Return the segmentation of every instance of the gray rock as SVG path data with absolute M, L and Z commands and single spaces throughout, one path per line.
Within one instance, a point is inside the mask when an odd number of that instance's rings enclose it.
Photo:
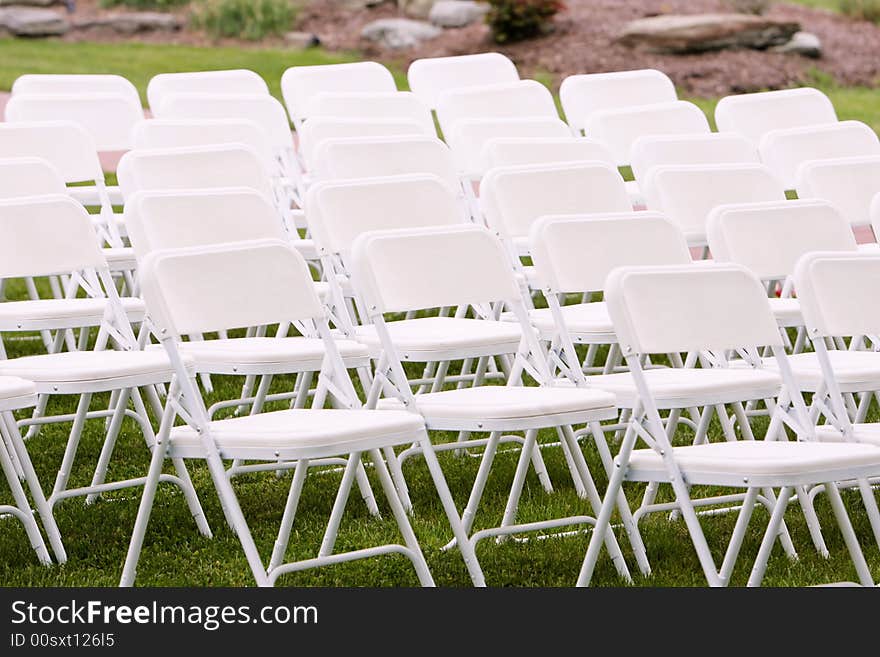
M 374 21 L 365 25 L 361 32 L 361 37 L 378 43 L 387 47 L 395 49 L 413 47 L 424 41 L 435 38 L 442 33 L 441 29 L 427 22 L 401 18 L 388 18 Z
M 775 46 L 771 49 L 776 52 L 796 54 L 812 58 L 820 58 L 822 55 L 822 46 L 819 37 L 812 33 L 800 31 L 794 34 L 792 38 L 789 42 L 778 46 Z
M 141 32 L 164 31 L 176 31 L 183 27 L 183 20 L 171 14 L 156 12 L 126 12 L 78 21 L 73 25 L 78 29 L 85 29 L 98 27 L 111 29 L 122 34 L 133 34 Z
M 318 36 L 312 33 L 293 31 L 284 34 L 284 40 L 287 45 L 293 48 L 300 49 L 304 49 L 318 46 L 321 42 Z
M 432 7 L 429 14 L 429 19 L 432 24 L 445 28 L 452 28 L 463 27 L 483 18 L 489 10 L 489 5 L 485 2 L 477 2 L 473 0 L 438 0 Z
M 725 14 L 663 15 L 631 21 L 618 38 L 621 43 L 633 47 L 643 47 L 655 52 L 672 53 L 691 53 L 734 48 L 764 49 L 787 43 L 800 28 L 799 23 L 773 19 L 761 16 L 729 13 Z
M 435 0 L 397 0 L 398 7 L 409 17 L 421 19 L 427 19 L 429 15 Z
M 67 32 L 70 26 L 65 16 L 55 11 L 49 9 L 25 7 L 11 7 L 7 8 L 0 8 L 0 33 L 7 32 L 15 36 L 25 36 L 34 37 L 62 35 Z

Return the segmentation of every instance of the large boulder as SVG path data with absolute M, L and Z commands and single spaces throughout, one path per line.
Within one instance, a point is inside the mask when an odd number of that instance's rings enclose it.
M 409 17 L 420 19 L 427 19 L 429 15 L 435 0 L 397 0 L 398 8 L 402 10 Z
M 0 8 L 0 34 L 5 32 L 17 36 L 37 37 L 62 35 L 67 32 L 70 26 L 65 16 L 55 11 L 49 9 L 25 7 Z
M 787 43 L 800 28 L 799 23 L 758 16 L 731 13 L 727 14 L 662 15 L 635 20 L 629 23 L 617 40 L 631 47 L 642 47 L 655 52 L 670 53 L 694 53 L 732 48 L 764 49 Z
M 97 27 L 110 29 L 116 32 L 128 35 L 143 32 L 166 31 L 175 31 L 181 29 L 183 25 L 183 20 L 172 14 L 157 12 L 125 12 L 85 20 L 75 23 L 75 28 L 84 29 Z
M 435 38 L 442 33 L 442 29 L 423 21 L 400 18 L 387 18 L 371 22 L 364 26 L 361 32 L 361 37 L 393 49 L 413 47 L 424 41 Z
M 774 46 L 771 50 L 783 53 L 796 54 L 811 58 L 820 58 L 822 55 L 822 46 L 819 37 L 812 33 L 800 31 L 796 33 L 789 42 L 778 46 Z
M 452 28 L 463 27 L 483 18 L 489 10 L 489 5 L 485 2 L 477 2 L 473 0 L 438 0 L 432 7 L 429 14 L 429 19 L 432 24 L 445 28 Z

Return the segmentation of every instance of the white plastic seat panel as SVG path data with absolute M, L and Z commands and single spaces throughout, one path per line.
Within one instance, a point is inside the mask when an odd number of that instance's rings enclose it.
M 854 392 L 880 390 L 880 352 L 862 351 L 828 350 L 828 354 L 836 379 L 843 392 Z M 788 356 L 795 379 L 803 391 L 815 392 L 823 382 L 822 372 L 815 352 L 804 352 Z M 775 359 L 766 359 L 765 367 L 775 368 Z
M 102 249 L 103 254 L 111 271 L 135 270 L 137 267 L 137 260 L 133 247 L 111 247 Z
M 779 325 L 785 327 L 794 327 L 803 326 L 804 321 L 801 313 L 799 301 L 795 298 L 784 298 L 770 297 L 769 302 L 771 310 Z
M 853 429 L 853 434 L 856 442 L 874 445 L 880 447 L 880 423 L 857 423 L 852 425 Z M 818 440 L 824 442 L 833 442 L 838 443 L 843 442 L 843 434 L 836 428 L 832 425 L 821 425 L 816 428 L 816 435 Z
M 108 301 L 104 298 L 77 298 L 73 299 L 42 299 L 15 301 L 0 303 L 0 330 L 26 330 L 48 327 L 69 327 L 96 326 L 101 323 Z M 145 303 L 138 297 L 121 297 L 122 307 L 131 322 L 141 322 L 145 313 Z
M 613 338 L 614 334 L 613 324 L 608 314 L 607 307 L 604 302 L 593 302 L 562 306 L 561 313 L 566 326 L 574 341 L 578 341 L 578 336 L 592 337 L 609 336 Z M 532 323 L 539 331 L 542 339 L 548 339 L 557 333 L 557 328 L 550 309 L 538 309 L 530 311 L 530 318 Z
M 583 415 L 582 421 L 615 418 L 617 413 L 614 395 L 605 390 L 578 388 L 505 386 L 480 386 L 414 395 L 416 408 L 425 418 L 426 425 L 430 428 L 441 429 L 454 429 L 481 423 L 486 430 L 492 422 L 541 421 L 542 426 L 555 426 L 562 423 L 558 418 L 565 415 L 570 423 L 578 423 L 571 416 Z M 394 408 L 401 403 L 395 399 L 386 399 L 379 402 L 379 408 Z
M 0 376 L 0 411 L 5 411 L 23 408 L 35 405 L 36 401 L 37 390 L 35 384 L 31 381 L 22 378 L 11 376 Z
M 781 379 L 777 373 L 766 369 L 742 368 L 664 368 L 648 369 L 644 371 L 645 378 L 659 408 L 680 408 L 703 405 L 772 398 L 777 396 L 781 387 Z M 591 376 L 587 379 L 590 385 L 613 393 L 617 396 L 618 406 L 625 408 L 633 408 L 639 397 L 630 372 Z
M 427 317 L 386 323 L 392 340 L 402 360 L 420 362 L 470 356 L 516 353 L 522 335 L 520 325 L 508 322 L 499 322 L 475 319 L 444 317 Z M 378 356 L 382 349 L 373 326 L 356 327 L 354 337 L 368 347 L 372 356 Z
M 741 441 L 674 447 L 673 455 L 687 482 L 691 484 L 710 484 L 720 481 L 738 479 L 742 486 L 747 478 L 750 484 L 758 485 L 760 481 L 775 481 L 776 485 L 795 484 L 804 481 L 820 482 L 833 481 L 840 472 L 853 469 L 874 470 L 880 475 L 880 449 L 871 445 L 776 441 Z M 632 452 L 627 477 L 631 480 L 669 479 L 660 454 L 650 449 L 637 449 Z
M 127 386 L 125 380 L 140 379 L 137 386 L 169 381 L 174 373 L 167 355 L 162 350 L 128 351 L 105 350 L 101 351 L 81 351 L 44 354 L 0 361 L 0 375 L 16 376 L 33 381 L 40 392 L 70 392 L 66 387 L 97 382 L 100 389 L 111 390 Z M 187 358 L 186 365 L 191 368 L 191 362 Z
M 67 193 L 71 195 L 74 199 L 86 205 L 100 205 L 100 199 L 97 187 L 92 185 L 87 185 L 83 186 L 67 187 Z M 111 204 L 116 205 L 121 205 L 125 202 L 121 191 L 118 186 L 106 186 L 106 190 Z
M 393 411 L 329 409 L 292 409 L 213 421 L 207 426 L 223 458 L 261 459 L 266 458 L 317 458 L 412 442 L 422 437 L 424 430 L 423 420 L 418 414 L 406 411 Z M 179 426 L 171 430 L 171 456 L 197 457 L 204 455 L 199 434 L 190 426 Z
M 275 372 L 320 371 L 326 351 L 322 340 L 318 338 L 294 337 L 245 337 L 186 342 L 179 345 L 182 353 L 192 358 L 196 371 L 217 374 L 244 374 L 265 372 L 269 370 Z M 368 365 L 369 353 L 365 346 L 352 340 L 336 340 L 336 346 L 344 363 L 352 367 Z

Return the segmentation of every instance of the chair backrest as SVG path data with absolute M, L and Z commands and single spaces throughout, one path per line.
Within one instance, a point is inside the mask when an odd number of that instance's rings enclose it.
M 590 116 L 596 111 L 610 109 L 623 109 L 635 106 L 671 102 L 678 99 L 674 85 L 667 75 L 655 69 L 643 69 L 638 70 L 591 74 L 580 74 L 568 76 L 562 81 L 559 92 L 561 103 L 569 125 L 578 133 L 583 130 Z
M 104 178 L 93 137 L 81 126 L 71 121 L 50 121 L 48 122 L 0 122 L 0 157 L 6 158 L 17 157 L 38 157 L 50 163 L 58 172 L 65 182 L 78 182 Z
M 826 200 L 836 207 L 852 225 L 869 225 L 871 220 L 869 209 L 873 198 L 880 189 L 880 156 L 840 158 L 832 160 L 813 160 L 803 163 L 798 169 L 796 175 L 796 188 L 799 198 L 817 198 Z
M 600 162 L 574 162 L 510 167 L 489 170 L 480 184 L 480 200 L 487 223 L 510 239 L 527 237 L 534 221 L 545 215 L 628 212 L 633 208 L 623 180 L 616 168 Z
M 390 91 L 388 92 L 322 92 L 314 96 L 311 103 L 310 119 L 325 116 L 329 117 L 359 119 L 407 119 L 422 123 L 427 134 L 435 130 L 434 120 L 430 110 L 411 92 Z
M 758 153 L 753 144 L 740 135 L 729 133 L 709 133 L 707 134 L 651 136 L 638 137 L 632 145 L 631 164 L 635 180 L 643 180 L 654 166 L 689 164 L 760 163 Z
M 540 281 L 553 293 L 579 293 L 603 290 L 608 274 L 616 267 L 638 265 L 678 265 L 691 263 L 690 254 L 685 240 L 678 227 L 657 212 L 642 211 L 609 214 L 546 216 L 535 221 L 529 235 L 530 253 Z
M 464 223 L 465 218 L 455 192 L 438 177 L 424 174 L 380 178 L 318 182 L 310 188 L 306 200 L 306 216 L 310 230 L 321 253 L 341 254 L 345 260 L 350 254 L 353 242 L 361 234 L 370 231 L 413 228 Z M 399 275 L 407 275 L 402 270 Z
M 796 184 L 796 173 L 799 166 L 806 161 L 847 157 L 880 155 L 880 141 L 874 131 L 864 123 L 857 121 L 842 121 L 832 124 L 781 129 L 768 132 L 760 139 L 759 150 L 763 162 L 781 179 L 788 189 L 793 189 Z
M 451 148 L 456 165 L 461 174 L 476 177 L 482 175 L 489 167 L 486 157 L 485 146 L 492 140 L 503 138 L 539 138 L 554 139 L 571 138 L 571 133 L 567 125 L 559 118 L 543 118 L 472 119 L 464 119 L 457 122 L 450 132 L 444 134 L 444 138 Z
M 721 99 L 715 108 L 715 120 L 719 132 L 736 132 L 751 140 L 757 147 L 763 135 L 772 130 L 783 128 L 831 123 L 837 122 L 836 112 L 829 98 L 822 92 L 813 88 L 798 88 L 728 96 Z
M 312 176 L 317 179 L 361 178 L 420 173 L 435 174 L 455 190 L 459 185 L 459 178 L 448 146 L 436 138 L 418 135 L 391 137 L 361 137 L 325 140 L 317 150 Z
M 857 246 L 851 227 L 833 206 L 821 200 L 789 200 L 761 203 L 734 204 L 718 206 L 710 212 L 707 222 L 707 236 L 713 259 L 718 262 L 733 262 L 743 265 L 765 280 L 780 280 L 792 275 L 798 259 L 805 253 L 813 251 L 855 251 Z
M 597 110 L 591 114 L 585 125 L 585 132 L 587 136 L 605 145 L 621 166 L 630 164 L 633 144 L 639 137 L 657 135 L 709 134 L 711 130 L 708 121 L 700 108 L 688 101 L 674 101 L 667 103 L 639 106 L 623 109 Z
M 449 135 L 456 123 L 464 119 L 509 118 L 560 118 L 551 93 L 545 86 L 535 80 L 518 80 L 513 82 L 480 87 L 470 87 L 448 91 L 440 97 L 437 107 L 437 118 L 444 135 Z
M 283 98 L 291 119 L 295 124 L 311 116 L 311 101 L 321 92 L 393 92 L 397 90 L 395 82 L 389 70 L 380 63 L 370 61 L 339 64 L 291 67 L 285 70 L 281 78 L 281 89 Z
M 0 279 L 61 274 L 93 268 L 98 269 L 106 266 L 90 216 L 82 205 L 68 196 L 60 194 L 54 195 L 35 196 L 0 200 Z
M 324 312 L 303 257 L 286 242 L 275 240 L 256 241 L 155 251 L 144 259 L 139 269 L 140 282 L 150 317 L 157 329 L 166 331 L 166 335 L 176 336 L 323 317 Z
M 131 136 L 134 125 L 145 118 L 140 104 L 127 95 L 115 93 L 93 93 L 89 94 L 26 94 L 13 96 L 6 105 L 5 114 L 6 121 L 12 122 L 25 121 L 71 121 L 82 126 L 93 138 L 96 149 L 100 151 L 113 151 L 126 150 L 131 147 Z
M 724 204 L 785 200 L 784 187 L 765 166 L 754 164 L 682 165 L 655 167 L 642 185 L 648 208 L 662 212 L 678 225 L 690 242 L 694 244 L 705 244 L 706 221 L 712 209 Z
M 745 347 L 766 346 L 781 346 L 782 340 L 770 307 L 765 288 L 753 273 L 738 264 L 712 264 L 703 265 L 624 267 L 613 270 L 605 283 L 604 298 L 622 350 L 624 354 L 663 353 L 708 350 L 719 352 Z
M 57 170 L 47 161 L 38 157 L 4 158 L 0 157 L 0 199 L 18 197 L 35 196 L 47 194 L 63 194 L 67 193 L 66 185 Z
M 615 161 L 606 148 L 596 141 L 581 137 L 537 138 L 520 137 L 508 138 L 490 139 L 484 147 L 486 163 L 489 168 L 520 165 L 545 164 L 556 162 L 587 161 L 600 161 L 615 167 Z
M 440 98 L 445 92 L 455 89 L 469 87 L 476 87 L 513 82 L 519 79 L 519 73 L 511 60 L 502 54 L 494 52 L 465 55 L 419 59 L 412 62 L 407 72 L 408 83 L 413 92 L 429 107 L 433 109 L 437 108 Z
M 131 243 L 139 260 L 156 250 L 262 239 L 286 239 L 282 221 L 271 202 L 252 188 L 231 188 L 146 191 L 138 191 L 128 198 L 124 208 L 124 220 Z
M 17 78 L 12 85 L 11 91 L 12 95 L 35 94 L 76 94 L 105 93 L 120 94 L 131 98 L 134 103 L 140 105 L 140 96 L 135 86 L 123 76 L 111 74 L 25 74 Z
M 466 305 L 518 299 L 519 290 L 503 245 L 486 228 L 473 225 L 439 227 L 365 233 L 358 238 L 352 249 L 352 278 L 356 289 L 367 307 L 379 313 L 397 312 L 436 307 Z M 457 266 L 449 267 L 450 260 L 454 260 Z
M 411 135 L 436 136 L 435 130 L 427 133 L 423 125 L 412 120 L 404 119 L 343 119 L 332 117 L 317 117 L 304 123 L 298 133 L 299 139 L 298 150 L 307 167 L 314 166 L 317 149 L 323 141 L 330 139 L 357 137 L 378 137 Z
M 268 86 L 261 76 L 253 71 L 245 69 L 234 69 L 230 70 L 199 71 L 172 73 L 164 73 L 153 76 L 148 83 L 146 93 L 149 106 L 154 111 L 159 107 L 167 94 L 186 93 L 253 94 L 269 94 Z
M 277 165 L 274 153 L 264 130 L 255 122 L 242 119 L 146 119 L 135 126 L 132 139 L 134 149 L 160 149 L 227 144 L 242 144 L 257 152 L 270 172 Z
M 193 189 L 243 186 L 255 189 L 267 199 L 274 199 L 274 193 L 269 175 L 257 153 L 241 145 L 233 144 L 182 148 L 130 151 L 121 158 L 117 174 L 123 196 L 127 198 L 137 191 Z
M 229 119 L 248 120 L 254 122 L 264 130 L 273 147 L 277 149 L 293 149 L 293 139 L 286 113 L 282 104 L 275 98 L 267 94 L 206 94 L 185 92 L 164 95 L 162 102 L 155 110 L 156 117 L 162 119 Z
M 876 303 L 876 292 L 880 283 L 880 252 L 841 253 L 837 252 L 814 252 L 806 254 L 798 261 L 794 274 L 794 280 L 802 313 L 810 337 L 880 335 L 880 304 Z

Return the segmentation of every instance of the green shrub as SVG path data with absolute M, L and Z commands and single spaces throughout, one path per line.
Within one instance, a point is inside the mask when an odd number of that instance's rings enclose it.
M 490 27 L 494 40 L 499 43 L 518 41 L 534 37 L 549 32 L 551 28 L 551 20 L 557 13 L 566 7 L 561 0 L 489 0 L 490 8 L 486 20 Z
M 165 10 L 189 4 L 190 0 L 99 0 L 102 7 L 116 7 L 121 6 L 138 9 Z
M 193 18 L 196 25 L 202 27 L 211 34 L 218 37 L 238 37 L 250 40 L 259 40 L 267 36 L 279 35 L 289 30 L 297 10 L 290 0 L 201 0 Z
M 848 16 L 877 23 L 880 23 L 880 0 L 838 0 L 838 4 L 840 12 Z

